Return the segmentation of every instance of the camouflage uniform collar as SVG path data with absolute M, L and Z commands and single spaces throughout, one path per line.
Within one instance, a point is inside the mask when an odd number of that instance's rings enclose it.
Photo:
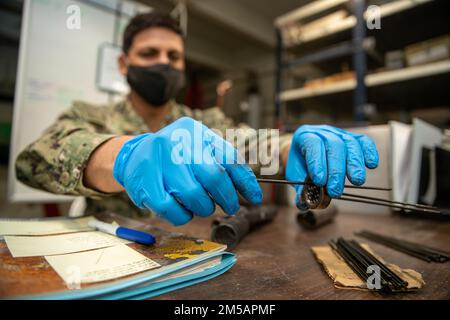
M 188 107 L 185 106 L 177 103 L 173 99 L 169 101 L 169 108 L 167 113 L 165 117 L 165 125 L 167 125 L 173 122 L 178 119 L 182 116 L 188 115 L 189 112 L 187 112 Z
M 124 134 L 128 134 L 130 135 L 143 133 L 149 131 L 143 119 L 137 114 L 132 105 L 131 101 L 128 97 L 115 104 L 114 108 L 116 112 L 120 115 L 119 128 Z
M 122 131 L 126 134 L 137 134 L 141 133 L 148 132 L 148 128 L 141 116 L 134 109 L 130 98 L 128 96 L 123 100 L 116 104 L 116 109 L 121 115 L 122 119 L 121 123 L 121 127 Z M 166 115 L 163 121 L 162 126 L 163 127 L 171 123 L 179 118 L 185 115 L 192 116 L 185 106 L 177 104 L 175 100 L 169 100 L 169 107 Z

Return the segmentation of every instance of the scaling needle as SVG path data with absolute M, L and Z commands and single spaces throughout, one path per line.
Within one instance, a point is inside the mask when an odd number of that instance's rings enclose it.
M 419 211 L 431 213 L 436 213 L 440 215 L 441 211 L 437 209 L 433 209 L 423 208 L 414 207 L 414 205 L 407 205 L 409 206 L 393 204 L 388 201 L 384 202 L 380 201 L 381 200 L 375 201 L 363 200 L 352 198 L 344 197 L 340 197 L 335 199 L 340 200 L 370 204 L 383 206 L 400 209 L 414 211 Z
M 273 179 L 257 178 L 257 181 L 263 183 L 271 183 L 286 184 L 290 184 L 311 185 L 315 185 L 311 182 L 303 181 L 289 181 L 287 180 Z M 348 185 L 344 185 L 344 187 L 349 188 L 360 189 L 377 190 L 386 191 L 390 191 L 393 189 L 389 188 L 378 187 L 368 186 L 362 186 Z
M 411 211 L 419 211 L 431 213 L 435 213 L 439 214 L 443 212 L 439 208 L 427 205 L 404 203 L 406 202 L 393 201 L 367 196 L 351 194 L 347 193 L 343 193 L 341 197 L 334 199 L 339 200 L 355 202 L 385 206 L 393 208 L 406 210 Z M 275 179 L 268 179 L 258 178 L 257 181 L 263 183 L 293 184 L 291 185 L 299 184 L 309 186 L 315 186 L 312 182 L 306 181 L 291 181 Z M 390 191 L 392 189 L 388 188 L 363 186 L 346 185 L 343 187 L 348 188 L 372 190 Z
M 365 199 L 369 200 L 373 200 L 380 201 L 389 202 L 395 204 L 411 206 L 422 208 L 434 209 L 438 209 L 437 208 L 429 205 L 416 204 L 412 204 L 403 202 L 387 200 L 388 199 L 383 199 L 367 196 L 351 194 L 346 193 L 342 193 L 343 196 L 348 196 Z

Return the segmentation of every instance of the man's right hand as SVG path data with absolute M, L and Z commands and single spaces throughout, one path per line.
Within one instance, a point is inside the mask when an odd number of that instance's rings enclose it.
M 245 198 L 253 204 L 260 204 L 262 200 L 262 192 L 251 169 L 238 161 L 238 151 L 228 142 L 202 124 L 190 118 L 184 117 L 155 133 L 148 133 L 136 136 L 123 143 L 116 156 L 112 173 L 116 181 L 123 186 L 131 199 L 137 207 L 150 209 L 158 215 L 176 225 L 186 224 L 195 215 L 206 217 L 214 212 L 216 202 L 229 215 L 235 214 L 239 209 L 237 190 Z

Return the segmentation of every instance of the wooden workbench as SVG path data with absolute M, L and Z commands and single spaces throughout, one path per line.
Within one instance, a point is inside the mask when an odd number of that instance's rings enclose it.
M 429 263 L 355 236 L 353 232 L 365 229 L 413 241 L 419 241 L 441 249 L 450 250 L 450 222 L 443 222 L 408 218 L 390 215 L 382 215 L 339 213 L 334 222 L 314 231 L 308 231 L 299 226 L 296 221 L 296 210 L 292 208 L 281 208 L 275 220 L 270 224 L 261 227 L 256 231 L 248 235 L 233 251 L 237 256 L 237 263 L 226 273 L 212 280 L 159 296 L 157 299 L 385 299 L 450 299 L 450 263 Z M 324 245 L 329 240 L 338 236 L 353 237 L 368 244 L 387 261 L 405 268 L 411 268 L 421 273 L 426 283 L 421 291 L 414 293 L 391 295 L 386 297 L 366 291 L 337 289 L 333 285 L 332 281 L 315 259 L 311 251 L 311 246 Z M 159 221 L 155 223 L 166 228 L 201 238 L 210 239 L 211 218 L 196 218 L 185 226 L 175 228 Z
M 296 219 L 297 210 L 290 208 L 281 208 L 273 222 L 262 226 L 245 237 L 233 252 L 237 254 L 237 263 L 223 275 L 205 282 L 156 297 L 155 299 L 351 299 L 450 299 L 450 263 L 429 263 L 354 236 L 353 232 L 365 229 L 413 241 L 417 241 L 446 250 L 450 250 L 450 222 L 423 220 L 387 215 L 360 213 L 362 214 L 339 213 L 333 222 L 315 231 L 308 231 L 298 225 Z M 403 268 L 413 269 L 421 273 L 426 283 L 420 292 L 385 296 L 366 291 L 336 289 L 331 280 L 315 259 L 310 249 L 313 246 L 324 245 L 331 239 L 339 236 L 350 237 L 369 243 L 373 250 L 387 261 L 398 265 Z M 15 294 L 32 283 L 36 286 L 33 290 L 37 292 L 45 292 L 51 290 L 61 290 L 65 288 L 63 281 L 48 265 L 43 257 L 11 258 L 4 241 L 0 246 L 0 252 L 8 262 L 0 269 L 7 273 L 14 267 L 16 279 L 3 279 L 3 284 L 9 284 L 14 292 L 2 292 L 6 295 Z M 124 226 L 145 230 L 151 225 L 186 234 L 197 238 L 210 239 L 212 218 L 196 218 L 185 226 L 174 227 L 156 217 L 137 220 L 110 214 L 98 216 L 107 220 L 114 220 Z M 21 263 L 26 263 L 27 268 L 20 267 Z M 20 276 L 22 268 L 26 276 Z M 39 282 L 35 281 L 35 276 L 39 276 Z

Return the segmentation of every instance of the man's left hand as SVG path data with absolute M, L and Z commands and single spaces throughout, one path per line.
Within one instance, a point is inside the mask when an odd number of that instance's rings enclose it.
M 298 128 L 295 133 L 292 141 L 288 156 L 286 171 L 286 178 L 290 181 L 303 181 L 309 176 L 314 184 L 318 186 L 326 186 L 328 194 L 334 198 L 340 197 L 343 192 L 345 179 L 346 176 L 352 184 L 361 185 L 366 181 L 366 167 L 372 169 L 377 168 L 379 160 L 377 150 L 373 141 L 366 135 L 350 133 L 341 129 L 326 125 L 305 125 Z M 303 187 L 302 185 L 296 185 L 297 199 L 297 206 L 299 206 L 298 200 Z

